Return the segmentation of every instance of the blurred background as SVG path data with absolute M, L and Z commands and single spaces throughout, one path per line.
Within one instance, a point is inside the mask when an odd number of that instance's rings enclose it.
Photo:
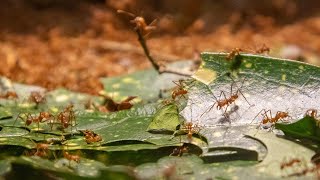
M 139 45 L 133 26 L 129 21 L 132 17 L 117 14 L 116 10 L 121 9 L 144 17 L 148 23 L 157 18 L 157 28 L 148 38 L 148 44 L 154 57 L 163 63 L 167 63 L 179 60 L 192 59 L 199 62 L 199 53 L 204 51 L 223 52 L 228 52 L 234 48 L 240 48 L 253 51 L 265 45 L 271 49 L 270 56 L 294 59 L 317 65 L 320 65 L 320 1 L 314 0 L 214 0 L 120 0 L 2 0 L 0 8 L 0 74 L 18 82 L 43 86 L 49 89 L 60 87 L 65 87 L 72 90 L 96 94 L 101 87 L 99 77 L 109 77 L 124 74 L 151 67 Z

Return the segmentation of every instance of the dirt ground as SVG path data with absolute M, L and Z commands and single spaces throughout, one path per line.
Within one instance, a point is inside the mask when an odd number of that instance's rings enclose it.
M 49 89 L 60 87 L 65 87 L 72 90 L 94 94 L 100 90 L 101 86 L 99 82 L 99 77 L 110 77 L 125 74 L 146 68 L 151 66 L 144 55 L 132 26 L 129 21 L 132 17 L 116 13 L 116 9 L 122 9 L 139 15 L 143 15 L 148 23 L 157 18 L 157 29 L 148 37 L 148 42 L 152 55 L 159 61 L 166 63 L 179 60 L 190 59 L 197 60 L 199 52 L 207 51 L 222 52 L 227 52 L 236 47 L 254 51 L 264 44 L 271 48 L 270 55 L 278 57 L 290 58 L 303 60 L 313 64 L 320 65 L 320 18 L 316 8 L 320 3 L 314 0 L 299 1 L 287 0 L 270 1 L 238 0 L 215 1 L 203 0 L 198 1 L 186 0 L 169 1 L 143 0 L 67 0 L 3 0 L 0 7 L 0 74 L 18 82 L 43 86 Z

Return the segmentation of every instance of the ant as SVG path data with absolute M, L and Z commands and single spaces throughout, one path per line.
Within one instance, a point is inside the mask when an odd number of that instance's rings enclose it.
M 42 157 L 46 157 L 48 156 L 49 144 L 42 143 L 38 143 L 36 146 L 36 152 L 33 154 L 36 156 Z
M 57 115 L 57 120 L 60 121 L 61 124 L 63 129 L 68 128 L 70 124 L 71 126 L 71 128 L 76 125 L 76 119 L 75 114 L 73 110 L 74 105 L 72 104 L 68 105 L 68 106 L 64 108 L 64 110 Z M 72 132 L 72 129 L 71 130 Z
M 80 162 L 80 156 L 76 155 L 72 155 L 67 152 L 63 151 L 63 154 L 64 158 L 68 159 L 70 164 L 70 161 L 74 161 L 78 163 Z
M 132 13 L 124 11 L 125 10 L 117 10 L 117 13 L 121 14 L 125 14 L 134 18 L 135 19 L 130 20 L 130 22 L 136 25 L 134 29 L 136 31 L 140 33 L 145 37 L 147 37 L 152 31 L 156 29 L 156 26 L 153 25 L 156 23 L 157 19 L 153 20 L 148 26 L 145 20 L 142 16 L 138 16 Z
M 227 115 L 226 112 L 228 108 L 231 104 L 235 103 L 235 101 L 239 98 L 239 94 L 243 95 L 242 96 L 248 104 L 250 107 L 251 105 L 248 101 L 244 95 L 241 91 L 241 89 L 244 83 L 244 81 L 243 81 L 241 86 L 235 93 L 231 92 L 233 91 L 233 83 L 231 86 L 230 95 L 231 96 L 227 98 L 227 97 L 224 91 L 221 91 L 221 92 L 218 98 L 212 94 L 216 100 L 216 101 L 210 108 L 209 106 L 209 110 L 206 110 L 201 116 L 205 113 L 209 111 L 217 104 L 217 110 L 221 110 L 224 106 L 225 108 L 224 115 L 227 119 Z M 225 99 L 220 99 L 223 94 L 224 98 Z
M 299 164 L 303 162 L 299 159 L 295 158 L 296 159 L 291 159 L 290 161 L 281 163 L 280 168 L 282 170 L 287 167 L 291 167 L 295 164 Z
M 282 120 L 282 122 L 285 118 L 290 117 L 288 113 L 288 112 L 277 111 L 275 116 L 273 117 L 272 118 L 272 114 L 271 110 L 266 111 L 265 109 L 262 109 L 253 120 L 260 114 L 260 112 L 262 116 L 263 116 L 263 119 L 262 119 L 260 124 L 264 124 L 271 123 L 273 125 L 279 121 L 280 120 Z M 265 112 L 263 113 L 261 113 L 263 111 Z M 269 115 L 268 117 L 268 113 L 269 111 Z M 251 124 L 253 122 L 252 120 Z
M 192 135 L 195 134 L 199 133 L 201 129 L 199 128 L 201 127 L 196 124 L 191 123 L 193 122 L 187 122 L 186 125 L 185 123 L 181 129 L 183 131 L 187 133 L 187 137 L 190 142 L 192 139 Z
M 17 99 L 18 97 L 17 93 L 13 91 L 8 91 L 4 94 L 0 95 L 0 98 L 7 99 Z
M 185 80 L 179 80 L 178 82 L 174 81 L 172 82 L 177 85 L 175 89 L 172 93 L 172 99 L 175 100 L 177 96 L 183 96 L 186 100 L 186 97 L 184 95 L 188 93 L 188 91 L 184 89 L 183 81 Z
M 233 48 L 235 49 L 231 49 L 233 50 L 227 55 L 225 59 L 228 61 L 232 61 L 231 60 L 235 58 L 233 57 L 235 57 L 241 54 L 239 53 L 244 51 L 244 50 L 240 48 Z
M 45 121 L 49 120 L 49 119 L 54 117 L 51 113 L 47 112 L 41 112 L 40 111 L 39 116 L 34 117 L 29 113 L 25 113 L 26 119 L 24 120 L 24 118 L 19 114 L 15 120 L 14 125 L 19 117 L 21 120 L 25 121 L 25 126 L 28 126 L 32 124 L 33 123 L 37 123 L 38 125 L 38 130 L 40 129 L 39 126 L 40 123 Z
M 188 153 L 189 149 L 187 145 L 186 144 L 182 144 L 184 145 L 174 148 L 172 154 L 171 152 L 170 156 L 177 156 L 181 157 L 183 154 L 184 153 Z
M 270 48 L 268 47 L 264 44 L 262 46 L 254 51 L 254 53 L 259 54 L 266 54 L 264 53 L 268 54 L 270 52 Z
M 316 123 L 317 126 L 320 127 L 320 119 L 318 119 L 317 110 L 315 109 L 311 109 L 307 110 L 307 111 L 305 115 L 306 116 L 308 116 L 314 119 L 315 119 Z
M 120 102 L 116 102 L 110 97 L 105 95 L 101 95 L 104 97 L 104 101 L 103 105 L 105 105 L 106 109 L 110 112 L 115 112 L 117 111 L 130 109 L 133 105 L 130 101 L 131 101 L 136 98 L 138 97 L 136 96 L 130 96 L 128 97 L 124 100 Z
M 29 101 L 36 103 L 36 107 L 37 106 L 41 103 L 47 102 L 46 101 L 46 100 L 45 96 L 40 93 L 41 92 L 36 91 L 32 91 L 30 94 L 29 99 L 28 97 Z
M 86 131 L 81 131 L 85 136 L 86 143 L 88 144 L 101 141 L 102 139 L 103 138 L 99 135 L 90 130 L 84 130 Z

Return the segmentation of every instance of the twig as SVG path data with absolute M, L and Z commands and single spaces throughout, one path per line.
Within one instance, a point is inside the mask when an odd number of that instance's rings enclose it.
M 158 63 L 154 60 L 150 54 L 150 52 L 146 43 L 144 36 L 142 34 L 140 29 L 136 29 L 137 35 L 138 35 L 138 39 L 144 51 L 144 52 L 148 59 L 150 61 L 152 65 L 156 70 L 159 74 L 161 74 L 160 69 L 160 67 Z

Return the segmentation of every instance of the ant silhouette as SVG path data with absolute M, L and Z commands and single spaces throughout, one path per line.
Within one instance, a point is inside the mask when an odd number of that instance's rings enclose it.
M 184 88 L 183 82 L 185 81 L 180 79 L 177 83 L 177 81 L 173 81 L 173 83 L 177 85 L 175 88 L 175 89 L 172 93 L 172 99 L 174 100 L 177 98 L 175 97 L 182 96 L 186 99 L 186 98 L 187 97 L 183 96 L 189 92 L 185 89 Z

